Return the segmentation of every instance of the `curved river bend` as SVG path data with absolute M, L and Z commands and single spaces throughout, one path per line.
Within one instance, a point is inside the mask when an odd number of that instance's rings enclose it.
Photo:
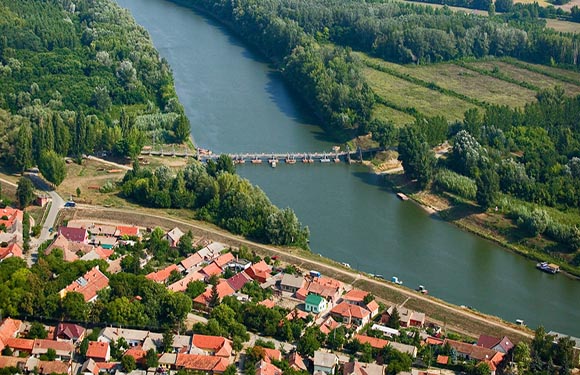
M 550 329 L 580 337 L 580 284 L 565 277 L 548 275 L 535 270 L 533 263 L 502 249 L 495 245 L 429 216 L 420 208 L 408 202 L 399 201 L 381 185 L 379 177 L 370 174 L 361 166 L 311 164 L 282 165 L 275 169 L 265 166 L 245 166 L 238 168 L 239 173 L 261 187 L 276 205 L 283 207 L 290 206 L 311 230 L 311 247 L 313 251 L 341 262 L 348 262 L 352 267 L 389 278 L 395 275 L 411 288 L 423 283 L 433 295 L 456 304 L 470 305 L 483 312 L 497 315 L 507 320 L 524 319 L 531 328 L 541 324 Z M 332 144 L 327 141 L 315 121 L 285 87 L 279 75 L 221 26 L 187 9 L 162 0 L 116 0 L 121 6 L 130 9 L 137 21 L 149 31 L 156 47 L 169 62 L 174 72 L 177 92 L 191 121 L 196 144 L 217 152 L 278 152 L 331 150 Z

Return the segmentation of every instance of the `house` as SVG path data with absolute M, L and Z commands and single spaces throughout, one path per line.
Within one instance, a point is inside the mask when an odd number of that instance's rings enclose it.
M 184 234 L 178 227 L 175 227 L 164 236 L 164 239 L 168 241 L 171 248 L 172 247 L 177 247 L 181 238 Z
M 27 358 L 23 358 L 11 356 L 0 356 L 0 369 L 2 369 L 12 367 L 17 369 L 21 371 L 23 371 L 24 368 L 26 363 Z
M 158 362 L 160 367 L 166 370 L 173 370 L 175 369 L 175 365 L 177 358 L 177 353 L 163 353 L 159 358 Z
M 506 336 L 500 339 L 495 337 L 484 335 L 480 335 L 476 344 L 478 346 L 479 346 L 497 351 L 501 353 L 507 354 L 514 346 L 510 339 Z
M 103 248 L 103 249 L 107 249 L 109 250 L 116 246 L 117 244 L 117 238 L 109 236 L 105 236 L 99 235 L 100 236 L 95 236 L 91 239 L 91 243 L 95 245 L 95 246 L 99 246 Z
M 38 374 L 42 375 L 59 374 L 71 374 L 71 368 L 70 363 L 66 362 L 56 361 L 45 361 L 32 357 L 27 359 L 24 368 L 24 370 L 30 373 Z
M 261 360 L 255 365 L 256 371 L 255 370 L 256 375 L 282 375 L 282 370 L 277 367 L 274 365 L 264 360 Z
M 197 281 L 202 281 L 205 279 L 205 275 L 202 274 L 198 272 L 194 272 L 186 275 L 183 279 L 179 280 L 172 284 L 167 287 L 170 290 L 174 292 L 183 292 L 187 290 L 187 287 L 190 282 Z
M 67 262 L 71 262 L 79 259 L 76 253 L 80 251 L 84 254 L 90 252 L 94 246 L 86 244 L 82 242 L 72 242 L 67 239 L 64 235 L 59 234 L 50 246 L 45 250 L 45 254 L 47 255 L 51 254 L 54 249 L 61 249 L 63 253 L 63 260 Z
M 181 267 L 185 270 L 186 273 L 195 272 L 194 268 L 204 262 L 204 258 L 198 252 L 193 254 L 192 254 L 180 262 Z
M 235 260 L 235 259 L 234 255 L 230 252 L 228 252 L 221 255 L 214 260 L 214 263 L 222 269 L 223 269 L 227 266 L 226 265 Z
M 233 295 L 235 292 L 224 279 L 221 282 L 217 284 L 217 292 L 220 300 L 226 296 Z M 209 307 L 209 303 L 211 299 L 212 287 L 209 285 L 205 292 L 194 299 L 193 302 L 205 307 Z
M 438 355 L 436 359 L 436 363 L 442 365 L 447 365 L 449 362 L 449 356 L 439 355 Z
M 316 294 L 321 296 L 331 302 L 336 302 L 340 297 L 342 289 L 342 284 L 338 281 L 331 278 L 325 277 L 316 277 L 306 286 L 306 290 L 311 294 Z M 298 295 L 301 289 L 296 292 L 298 298 Z
M 314 366 L 314 374 L 319 372 L 323 372 L 327 374 L 333 374 L 336 366 L 338 365 L 338 357 L 334 354 L 321 351 L 315 351 L 313 360 Z
M 117 225 L 116 230 L 114 235 L 118 238 L 124 238 L 128 237 L 135 238 L 139 238 L 140 236 L 139 227 L 133 226 L 118 226 Z
M 280 289 L 283 291 L 288 292 L 292 294 L 296 293 L 297 291 L 305 286 L 305 278 L 301 275 L 296 275 L 284 273 L 280 282 Z
M 192 336 L 186 335 L 180 335 L 178 334 L 173 336 L 173 341 L 171 345 L 171 349 L 176 353 L 185 353 L 189 351 L 191 347 L 192 340 Z
M 373 324 L 371 328 L 373 330 L 379 331 L 383 333 L 383 335 L 390 337 L 395 336 L 399 336 L 400 332 L 397 330 L 392 328 L 377 324 Z
M 501 353 L 497 351 L 479 346 L 454 340 L 446 339 L 445 342 L 449 344 L 457 353 L 457 357 L 467 360 L 483 361 L 488 360 L 496 366 L 501 363 L 504 357 L 504 353 Z
M 370 318 L 370 312 L 364 308 L 360 306 L 349 304 L 345 302 L 341 302 L 332 309 L 330 313 L 337 322 L 341 322 L 345 324 L 351 324 L 359 328 L 363 326 L 369 322 Z
M 22 232 L 22 227 L 24 212 L 21 210 L 9 207 L 4 208 L 0 209 L 0 230 L 8 233 Z M 31 221 L 31 227 L 34 225 Z
M 411 375 L 441 375 L 441 370 L 437 369 L 432 369 L 432 368 L 424 370 L 421 370 L 413 368 L 411 370 Z
M 140 346 L 146 350 L 147 350 L 153 346 L 162 346 L 163 336 L 162 334 L 143 330 L 128 329 L 113 327 L 105 327 L 100 333 L 97 341 L 110 343 L 117 342 L 119 338 L 123 337 L 130 347 Z
M 145 359 L 147 352 L 141 345 L 139 345 L 127 349 L 124 353 L 123 355 L 126 356 L 130 356 L 134 358 L 135 362 L 139 364 L 143 364 L 145 361 Z
M 168 281 L 170 276 L 173 271 L 179 272 L 179 269 L 177 265 L 173 264 L 172 264 L 167 267 L 163 269 L 147 274 L 146 277 L 148 279 L 154 281 L 158 283 L 164 284 Z
M 260 305 L 264 306 L 269 309 L 271 309 L 275 307 L 276 306 L 276 302 L 274 300 L 270 299 L 266 299 L 257 303 Z
M 302 357 L 298 353 L 294 351 L 294 352 L 290 353 L 287 358 L 289 366 L 293 369 L 297 371 L 307 371 L 307 367 Z
M 252 262 L 248 260 L 244 259 L 237 259 L 237 258 L 227 263 L 226 267 L 231 269 L 235 271 L 236 272 L 240 272 L 245 270 L 251 266 Z
M 215 275 L 220 275 L 223 271 L 221 267 L 220 267 L 214 262 L 212 262 L 201 270 L 200 272 L 205 275 L 206 275 L 207 279 Z
M 88 349 L 86 353 L 86 357 L 92 359 L 96 362 L 109 362 L 111 355 L 109 343 L 105 342 L 91 341 L 89 343 Z
M 102 362 L 96 362 L 91 359 L 87 359 L 83 364 L 81 368 L 81 375 L 97 375 L 101 373 L 115 373 L 115 368 L 119 366 L 120 364 L 116 362 L 110 362 L 106 363 Z
M 178 353 L 175 364 L 175 369 L 183 369 L 203 372 L 211 374 L 219 374 L 224 372 L 229 364 L 228 359 L 221 357 L 192 354 L 186 354 Z
M 191 346 L 190 354 L 201 354 L 214 356 L 228 358 L 232 355 L 232 344 L 231 340 L 218 336 L 203 335 L 199 334 L 194 334 L 192 339 Z
M 399 343 L 394 341 L 390 341 L 388 345 L 392 348 L 400 352 L 405 353 L 411 356 L 411 358 L 416 358 L 417 354 L 417 349 L 415 346 Z
M 265 261 L 261 261 L 247 268 L 246 272 L 248 276 L 260 283 L 264 283 L 270 277 L 271 271 L 271 267 L 264 262 Z
M 402 327 L 423 327 L 425 323 L 425 314 L 413 311 L 408 309 L 404 307 L 396 306 L 390 306 L 385 313 L 381 318 L 381 323 L 386 323 L 389 321 L 390 317 L 396 307 L 399 316 L 399 320 Z
M 319 328 L 321 332 L 327 335 L 333 330 L 339 327 L 341 323 L 336 322 L 333 317 L 329 315 L 322 323 Z
M 313 294 L 311 294 L 306 297 L 305 304 L 305 309 L 307 312 L 311 312 L 317 314 L 326 310 L 327 308 L 327 301 L 323 297 Z
M 241 272 L 226 280 L 230 287 L 236 292 L 237 292 L 243 288 L 243 286 L 252 281 L 252 280 L 245 272 Z
M 17 257 L 22 258 L 23 256 L 23 251 L 21 247 L 15 242 L 6 246 L 0 247 L 0 262 L 4 260 L 5 259 L 12 257 Z
M 369 294 L 369 292 L 364 291 L 357 289 L 351 289 L 351 290 L 346 293 L 346 294 L 342 296 L 342 300 L 347 303 L 360 306 L 365 306 L 364 300 Z
M 97 224 L 93 224 L 87 228 L 91 235 L 96 236 L 110 237 L 115 236 L 117 229 L 115 226 L 107 225 Z
M 88 244 L 88 232 L 85 228 L 63 227 L 59 227 L 58 234 L 64 236 L 68 241 L 82 243 Z
M 112 256 L 115 252 L 111 249 L 104 249 L 103 247 L 99 246 L 94 248 L 90 251 L 81 257 L 80 260 L 85 261 L 97 260 L 101 259 L 104 260 L 108 260 L 110 256 Z
M 78 325 L 70 323 L 59 323 L 56 328 L 55 333 L 55 340 L 60 341 L 69 341 L 75 343 L 84 339 L 86 333 L 86 329 Z
M 371 318 L 377 315 L 379 311 L 379 307 L 380 308 L 378 304 L 375 300 L 372 300 L 366 304 L 365 307 L 370 313 L 371 314 Z
M 5 347 L 9 347 L 13 351 L 13 355 L 19 356 L 25 353 L 31 356 L 34 345 L 34 340 L 32 339 L 16 338 L 12 337 L 5 340 Z
M 41 196 L 37 196 L 36 201 L 35 199 L 35 204 L 41 207 L 45 207 L 51 200 L 51 198 L 47 195 L 43 195 Z
M 74 351 L 74 345 L 69 342 L 58 341 L 42 339 L 35 339 L 33 345 L 32 351 L 32 355 L 37 358 L 43 355 L 46 355 L 49 349 L 55 350 L 56 355 L 56 360 L 66 362 L 71 361 Z
M 343 365 L 343 375 L 384 375 L 384 366 L 370 363 L 363 363 L 356 361 L 352 362 L 348 362 Z
M 373 348 L 377 349 L 381 349 L 388 345 L 389 345 L 389 341 L 383 339 L 372 337 L 369 336 L 356 334 L 353 338 L 357 340 L 362 344 L 366 344 L 366 343 L 370 344 Z
M 9 318 L 5 318 L 0 325 L 0 351 L 4 349 L 7 340 L 16 337 L 22 325 L 22 321 Z
M 99 291 L 109 286 L 109 279 L 100 270 L 98 265 L 97 265 L 86 273 L 85 275 L 79 278 L 59 292 L 61 298 L 64 298 L 68 292 L 77 292 L 82 294 L 86 302 L 92 302 L 96 301 Z

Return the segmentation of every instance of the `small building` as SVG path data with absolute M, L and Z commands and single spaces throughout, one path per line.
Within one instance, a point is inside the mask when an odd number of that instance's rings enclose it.
M 8 258 L 13 257 L 17 257 L 22 258 L 23 256 L 23 251 L 21 247 L 15 242 L 4 247 L 0 247 L 0 262 Z
M 92 359 L 96 362 L 108 362 L 111 356 L 109 343 L 106 342 L 90 341 L 86 354 L 86 357 Z
M 252 281 L 252 280 L 245 272 L 241 272 L 226 280 L 232 289 L 236 292 L 240 291 L 243 287 L 243 286 Z
M 333 330 L 339 327 L 341 325 L 330 315 L 326 317 L 326 318 L 321 324 L 319 328 L 321 332 L 327 335 Z
M 353 362 L 348 362 L 343 365 L 343 375 L 384 375 L 384 366 L 371 363 L 364 363 L 355 361 Z
M 68 292 L 77 292 L 82 294 L 86 302 L 94 302 L 98 297 L 98 292 L 103 289 L 109 286 L 109 278 L 101 272 L 98 265 L 97 265 L 86 273 L 86 274 L 76 280 L 64 289 L 59 292 L 61 298 L 64 298 Z
M 73 343 L 52 340 L 40 339 L 35 339 L 33 344 L 32 355 L 37 358 L 43 355 L 46 355 L 49 349 L 55 350 L 56 355 L 56 360 L 60 361 L 67 362 L 71 361 L 74 351 L 74 347 Z
M 307 312 L 311 312 L 317 314 L 322 312 L 326 310 L 327 308 L 327 301 L 323 298 L 320 296 L 313 294 L 311 294 L 306 297 L 305 304 L 305 309 Z
M 303 358 L 297 352 L 293 351 L 293 352 L 289 354 L 287 359 L 290 367 L 291 368 L 297 371 L 307 371 L 307 367 L 305 363 Z
M 217 287 L 217 292 L 220 300 L 227 296 L 235 294 L 235 292 L 225 280 L 223 280 L 217 284 L 216 289 Z M 203 307 L 209 307 L 210 299 L 211 301 L 212 287 L 208 286 L 205 292 L 194 299 L 193 302 Z
M 270 278 L 271 271 L 271 267 L 264 262 L 265 261 L 260 261 L 260 262 L 252 265 L 245 271 L 247 274 L 249 276 L 260 283 L 266 282 L 268 278 Z
M 203 355 L 178 353 L 175 364 L 175 368 L 179 370 L 181 369 L 197 371 L 212 374 L 218 373 L 219 374 L 223 373 L 229 364 L 228 359 L 221 357 Z
M 27 355 L 31 355 L 34 347 L 34 339 L 29 339 L 10 337 L 4 341 L 4 346 L 9 348 L 13 351 L 13 355 L 19 356 L 27 354 Z
M 264 360 L 260 360 L 255 366 L 256 368 L 256 372 L 255 370 L 256 375 L 282 375 L 282 370 L 277 367 L 269 362 Z
M 373 324 L 371 328 L 373 330 L 379 331 L 383 333 L 383 335 L 390 337 L 395 336 L 399 336 L 400 332 L 397 330 L 392 328 L 377 324 Z
M 410 310 L 404 307 L 396 306 L 390 306 L 381 318 L 381 323 L 387 323 L 395 308 L 397 309 L 399 316 L 400 325 L 403 327 L 423 327 L 425 323 L 425 314 Z
M 235 261 L 235 257 L 234 256 L 231 252 L 227 252 L 217 257 L 214 261 L 214 263 L 222 269 L 224 269 L 230 262 Z
M 139 238 L 140 234 L 139 227 L 133 226 L 117 226 L 116 229 L 115 236 L 119 238 Z
M 88 244 L 88 231 L 84 228 L 64 227 L 60 227 L 57 234 L 63 235 L 68 241 L 81 243 Z
M 347 303 L 356 305 L 361 306 L 365 306 L 364 300 L 369 294 L 369 292 L 357 289 L 352 289 L 342 296 L 342 300 Z
M 45 207 L 51 200 L 51 198 L 47 195 L 43 195 L 41 196 L 37 196 L 36 201 L 35 199 L 35 204 L 41 207 Z
M 318 372 L 323 372 L 329 375 L 334 373 L 335 368 L 338 364 L 338 358 L 335 354 L 322 351 L 315 351 L 313 360 L 314 366 L 314 375 Z
M 373 348 L 377 349 L 381 349 L 388 345 L 389 345 L 389 341 L 382 339 L 369 336 L 356 334 L 353 338 L 357 340 L 362 344 L 370 344 Z
M 226 267 L 235 271 L 236 272 L 240 272 L 245 270 L 249 268 L 252 264 L 252 262 L 246 259 L 234 259 L 227 264 Z
M 190 354 L 201 354 L 214 356 L 228 358 L 232 355 L 232 344 L 231 340 L 225 338 L 220 336 L 203 335 L 199 334 L 194 334 L 192 340 Z
M 111 249 L 117 245 L 117 239 L 118 238 L 110 236 L 98 235 L 93 237 L 91 241 L 95 246 L 99 246 L 103 248 L 104 249 L 110 250 Z
M 358 329 L 368 323 L 370 319 L 370 312 L 361 306 L 349 304 L 345 302 L 341 302 L 332 309 L 330 313 L 337 322 L 341 322 L 345 324 L 350 324 L 354 325 Z
M 178 227 L 175 227 L 164 236 L 164 240 L 165 238 L 169 243 L 170 247 L 177 247 L 181 238 L 184 234 Z
M 147 274 L 146 277 L 148 279 L 156 282 L 157 283 L 165 284 L 169 279 L 170 276 L 173 271 L 178 272 L 179 272 L 179 269 L 177 265 L 173 264 L 172 264 L 167 267 L 158 271 Z
M 497 338 L 492 336 L 484 335 L 480 335 L 476 344 L 478 346 L 479 346 L 497 351 L 506 354 L 515 346 L 507 336 L 505 336 L 502 338 Z
M 69 323 L 59 323 L 56 328 L 55 333 L 55 340 L 60 341 L 68 341 L 73 343 L 73 344 L 84 339 L 86 333 L 86 329 L 81 326 L 75 324 Z
M 296 275 L 292 274 L 284 273 L 280 282 L 280 289 L 283 291 L 288 292 L 293 294 L 297 292 L 297 291 L 305 286 L 305 278 L 301 275 Z
M 204 274 L 208 278 L 219 275 L 223 272 L 222 268 L 217 265 L 216 262 L 212 262 L 201 270 L 200 273 Z
M 416 358 L 417 354 L 417 349 L 415 346 L 399 343 L 394 341 L 390 341 L 388 345 L 392 348 L 400 352 L 405 353 L 411 356 L 411 358 Z
M 197 281 L 202 281 L 205 279 L 205 275 L 202 274 L 198 272 L 188 273 L 184 278 L 175 282 L 167 287 L 170 290 L 174 292 L 183 292 L 187 290 L 187 287 L 190 282 Z

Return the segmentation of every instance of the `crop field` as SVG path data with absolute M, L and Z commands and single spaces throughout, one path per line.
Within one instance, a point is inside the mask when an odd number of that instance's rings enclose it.
M 544 74 L 524 69 L 502 61 L 481 61 L 467 64 L 479 69 L 483 69 L 491 72 L 493 69 L 497 68 L 500 73 L 518 81 L 526 82 L 542 89 L 548 88 L 552 88 L 557 85 L 562 87 L 567 95 L 574 96 L 580 94 L 580 85 L 562 81 Z M 580 80 L 580 74 L 576 74 L 576 78 Z M 571 73 L 566 71 L 566 74 Z
M 373 109 L 373 118 L 384 119 L 389 119 L 395 126 L 400 127 L 413 123 L 416 119 L 414 117 L 408 114 L 386 106 L 381 104 L 377 104 Z
M 461 120 L 465 111 L 476 106 L 465 101 L 407 81 L 386 73 L 370 68 L 364 68 L 364 74 L 369 84 L 376 94 L 398 108 L 415 108 L 418 112 L 427 116 L 443 116 L 449 121 Z

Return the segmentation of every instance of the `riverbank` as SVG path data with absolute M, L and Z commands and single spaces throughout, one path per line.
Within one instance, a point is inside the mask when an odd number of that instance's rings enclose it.
M 209 224 L 186 218 L 183 210 L 159 210 L 142 208 L 129 210 L 80 205 L 77 209 L 65 211 L 65 219 L 84 219 L 107 222 L 112 216 L 117 221 L 149 227 L 159 226 L 168 230 L 178 225 L 183 231 L 190 230 L 195 236 L 210 238 L 236 247 L 245 246 L 262 256 L 278 256 L 281 261 L 293 264 L 304 270 L 315 269 L 324 274 L 373 293 L 387 304 L 400 304 L 404 302 L 406 307 L 426 313 L 430 320 L 449 330 L 473 337 L 483 334 L 499 336 L 508 335 L 515 341 L 528 340 L 532 337 L 532 331 L 504 321 L 499 318 L 469 310 L 430 296 L 420 294 L 411 289 L 390 283 L 353 269 L 349 269 L 332 260 L 313 253 L 295 248 L 279 247 L 259 244 L 229 233 Z
M 522 238 L 521 231 L 510 220 L 500 213 L 484 212 L 476 205 L 463 201 L 453 199 L 450 195 L 437 193 L 431 190 L 418 190 L 414 183 L 407 180 L 401 172 L 397 171 L 393 173 L 379 173 L 385 177 L 386 184 L 395 192 L 403 192 L 414 202 L 422 207 L 431 215 L 435 215 L 440 219 L 453 224 L 463 230 L 495 243 L 507 250 L 537 262 L 549 262 L 559 265 L 563 275 L 576 280 L 580 280 L 580 271 L 568 264 L 537 249 L 521 244 Z M 536 243 L 540 244 L 541 239 L 537 239 Z

